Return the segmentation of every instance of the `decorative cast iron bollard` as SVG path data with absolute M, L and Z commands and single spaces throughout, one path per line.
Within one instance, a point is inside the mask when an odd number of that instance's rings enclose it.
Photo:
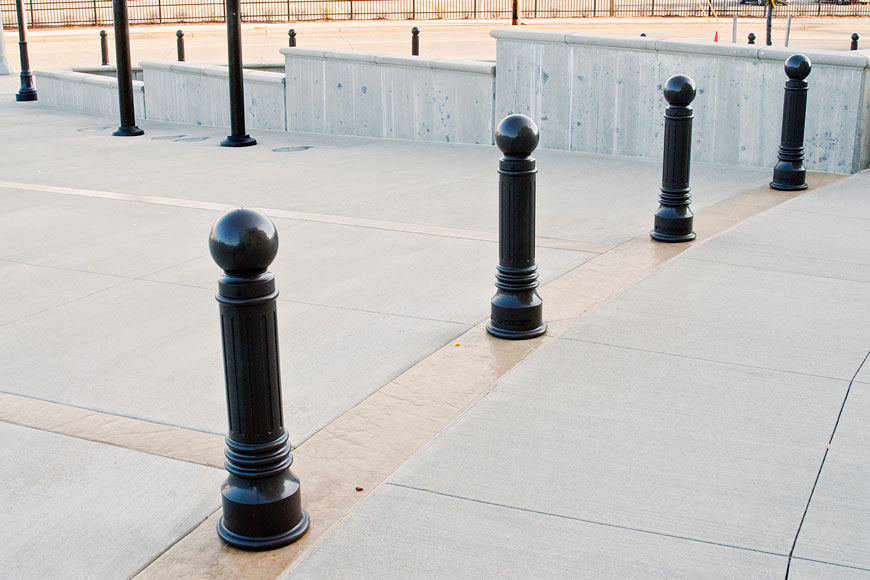
M 755 44 L 756 37 L 753 32 L 752 34 L 751 31 L 748 35 L 748 44 L 753 45 Z
M 296 33 L 295 29 L 289 29 L 288 33 L 289 41 L 289 47 L 296 47 Z
M 535 253 L 536 162 L 531 156 L 539 141 L 538 129 L 532 119 L 516 113 L 503 119 L 496 129 L 495 142 L 504 155 L 499 162 L 499 258 L 495 284 L 497 291 L 491 302 L 491 319 L 486 328 L 490 334 L 503 339 L 529 339 L 545 334 L 547 327 L 542 318 L 542 300 L 536 290 L 539 284 Z
M 16 7 L 19 38 L 19 51 L 21 68 L 20 77 L 20 89 L 16 96 L 16 101 L 33 101 L 37 100 L 37 91 L 34 85 L 32 72 L 30 68 L 29 56 L 26 37 L 27 24 L 25 18 L 22 0 L 16 0 Z
M 179 62 L 185 62 L 185 53 L 184 38 L 184 34 L 182 30 L 178 30 L 176 33 L 177 39 L 177 58 Z
M 805 79 L 811 73 L 811 61 L 803 54 L 795 54 L 786 60 L 784 67 L 789 80 L 785 84 L 781 143 L 778 153 L 778 161 L 775 166 L 770 187 L 779 190 L 802 190 L 807 188 L 806 179 L 806 170 L 803 165 L 804 155 L 803 141 L 804 137 L 808 84 Z
M 228 71 L 230 106 L 230 116 L 231 134 L 219 144 L 225 147 L 243 147 L 256 145 L 257 141 L 246 133 L 245 123 L 242 45 L 241 4 L 240 0 L 226 0 L 226 14 L 228 57 Z
M 108 45 L 107 34 L 106 30 L 101 30 L 100 33 L 101 60 L 101 66 L 108 66 L 109 64 Z
M 277 329 L 276 298 L 278 294 L 273 274 L 267 270 L 278 251 L 278 235 L 274 224 L 262 213 L 248 209 L 237 209 L 227 213 L 214 223 L 209 240 L 209 249 L 214 260 L 226 273 L 219 281 L 217 299 L 220 311 L 228 409 L 229 432 L 226 441 L 226 468 L 230 474 L 221 487 L 223 515 L 218 524 L 218 533 L 229 545 L 248 550 L 269 550 L 290 544 L 300 538 L 309 528 L 309 516 L 302 507 L 299 481 L 290 470 L 293 459 L 283 421 Z
M 857 33 L 853 33 L 851 36 L 851 41 L 850 50 L 858 50 L 858 41 L 860 37 Z
M 653 239 L 664 242 L 684 242 L 693 240 L 696 236 L 693 230 L 693 214 L 690 208 L 691 198 L 689 183 L 691 154 L 693 111 L 690 105 L 696 94 L 695 83 L 686 75 L 675 75 L 668 79 L 663 90 L 664 96 L 669 104 L 664 115 L 664 147 L 662 184 L 658 209 L 655 213 L 654 228 L 649 234 Z
M 412 56 L 419 56 L 419 35 L 420 31 L 418 27 L 414 26 L 411 31 L 412 35 L 411 46 L 411 52 Z
M 118 88 L 120 117 L 121 125 L 112 135 L 117 136 L 136 136 L 143 135 L 144 131 L 137 126 L 135 120 L 129 35 L 129 28 L 127 4 L 127 0 L 113 0 L 113 8 Z

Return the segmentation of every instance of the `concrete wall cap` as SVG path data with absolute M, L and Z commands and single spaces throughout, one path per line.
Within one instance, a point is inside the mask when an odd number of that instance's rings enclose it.
M 324 58 L 325 51 L 321 49 L 317 49 L 300 47 L 283 47 L 279 49 L 280 53 L 286 56 L 291 56 L 299 58 Z
M 863 69 L 868 67 L 868 56 L 865 54 L 858 54 L 862 51 L 799 50 L 801 49 L 766 47 L 759 48 L 758 58 L 764 60 L 772 60 L 784 62 L 791 56 L 795 54 L 803 54 L 809 58 L 813 66 L 818 65 L 822 65 L 837 66 Z
M 570 45 L 580 45 L 601 46 L 647 50 L 655 50 L 656 39 L 645 37 L 636 36 L 593 34 L 587 33 L 573 33 L 566 36 L 566 42 Z
M 655 50 L 659 52 L 680 53 L 686 53 L 694 55 L 703 55 L 744 58 L 757 59 L 760 48 L 756 45 L 725 43 L 710 43 L 684 40 L 662 39 L 656 41 Z
M 491 76 L 495 76 L 495 64 L 474 60 L 444 59 L 434 59 L 430 61 L 430 68 L 437 70 L 442 70 L 486 75 Z
M 561 31 L 530 30 L 526 29 L 520 30 L 510 29 L 496 29 L 491 31 L 490 35 L 496 39 L 515 40 L 519 40 L 531 42 L 539 42 L 563 44 L 566 42 L 566 36 L 571 35 L 571 32 Z

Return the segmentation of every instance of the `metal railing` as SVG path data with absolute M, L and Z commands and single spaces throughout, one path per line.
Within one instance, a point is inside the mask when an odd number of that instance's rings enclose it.
M 242 0 L 242 20 L 246 22 L 291 22 L 317 20 L 406 20 L 461 19 L 511 19 L 512 0 Z M 765 7 L 756 3 L 764 0 L 611 0 L 520 0 L 520 18 L 525 19 L 548 18 L 673 16 L 693 17 L 708 16 L 729 17 L 733 16 L 764 17 Z M 112 0 L 23 0 L 29 28 L 74 26 L 112 26 Z M 130 25 L 155 24 L 210 23 L 224 22 L 224 2 L 220 0 L 128 0 Z M 790 0 L 786 3 L 778 4 L 774 12 L 775 17 L 796 16 L 870 16 L 870 4 L 865 0 Z M 16 29 L 15 0 L 0 0 L 0 12 L 6 29 Z

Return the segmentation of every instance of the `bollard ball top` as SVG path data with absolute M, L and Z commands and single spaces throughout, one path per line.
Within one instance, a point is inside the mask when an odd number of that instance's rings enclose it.
M 238 276 L 254 276 L 265 272 L 276 256 L 278 248 L 278 235 L 275 225 L 267 216 L 256 210 L 242 208 L 230 211 L 217 220 L 212 228 L 209 239 L 209 250 L 216 264 L 229 275 Z
M 696 89 L 694 81 L 686 75 L 674 75 L 667 80 L 663 89 L 663 93 L 665 98 L 670 105 L 679 106 L 688 106 L 694 99 L 696 95 Z
M 853 33 L 851 36 L 851 38 L 854 42 L 855 41 L 859 40 L 860 37 L 859 36 L 857 33 Z
M 108 37 L 107 36 L 107 31 L 105 30 L 101 30 L 99 34 L 102 38 Z
M 786 73 L 789 79 L 798 80 L 803 80 L 810 74 L 811 68 L 811 62 L 809 58 L 801 54 L 796 54 L 789 57 L 786 61 L 784 67 Z
M 183 36 L 183 31 L 181 30 L 177 30 L 176 34 L 179 38 Z
M 496 128 L 495 137 L 496 144 L 505 155 L 518 156 L 530 155 L 538 145 L 539 139 L 539 133 L 538 128 L 532 119 L 522 114 L 515 114 L 505 117 Z

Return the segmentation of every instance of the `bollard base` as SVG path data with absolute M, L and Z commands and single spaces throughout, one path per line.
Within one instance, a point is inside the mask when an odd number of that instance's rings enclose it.
M 113 136 L 120 136 L 124 137 L 131 136 L 139 136 L 144 135 L 144 131 L 137 126 L 132 126 L 128 127 L 119 127 L 119 129 L 113 132 Z
M 696 235 L 693 229 L 693 214 L 688 205 L 680 206 L 668 206 L 660 205 L 654 217 L 654 228 L 650 231 L 650 235 L 654 240 L 671 243 L 687 242 L 695 239 Z
M 769 185 L 772 189 L 780 190 L 785 191 L 796 191 L 808 189 L 808 185 L 805 183 L 799 184 L 795 184 L 783 183 L 775 181 L 771 181 Z
M 800 160 L 779 159 L 773 171 L 773 178 L 769 185 L 772 189 L 788 191 L 794 191 L 807 189 L 806 178 L 806 170 L 802 162 L 802 154 Z
M 286 469 L 276 475 L 263 478 L 243 478 L 231 473 L 221 488 L 223 515 L 216 528 L 221 538 L 234 547 L 251 551 L 262 551 L 280 548 L 296 541 L 307 532 L 310 521 L 307 513 L 302 507 L 299 481 Z
M 28 91 L 21 91 L 16 94 L 16 101 L 22 102 L 29 101 L 34 101 L 38 100 L 37 97 L 37 90 L 30 90 Z
M 687 242 L 696 239 L 695 231 L 688 234 L 680 235 L 672 235 L 660 232 L 656 230 L 650 230 L 650 237 L 657 241 L 671 243 Z
M 536 290 L 513 292 L 499 289 L 491 302 L 491 319 L 486 328 L 488 333 L 498 338 L 513 340 L 522 340 L 536 338 L 546 333 L 547 326 L 542 317 L 542 301 Z
M 249 137 L 251 136 L 246 135 L 239 137 L 230 135 L 224 140 L 219 144 L 223 147 L 244 147 L 256 145 L 257 143 L 256 139 Z

